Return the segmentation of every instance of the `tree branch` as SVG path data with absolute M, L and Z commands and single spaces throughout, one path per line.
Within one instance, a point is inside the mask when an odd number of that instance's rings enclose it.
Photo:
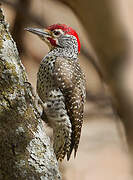
M 17 5 L 17 7 L 21 7 L 22 10 L 23 8 L 24 12 L 22 12 L 24 13 L 20 12 L 19 8 L 16 8 L 16 13 L 14 23 L 14 25 L 11 33 L 13 38 L 17 45 L 17 47 L 19 51 L 20 55 L 23 54 L 24 54 L 25 50 L 23 41 L 24 29 L 27 24 L 27 17 L 23 14 L 25 13 L 29 12 L 31 1 L 32 0 L 22 0 L 24 1 L 18 0 L 17 3 L 16 7 Z

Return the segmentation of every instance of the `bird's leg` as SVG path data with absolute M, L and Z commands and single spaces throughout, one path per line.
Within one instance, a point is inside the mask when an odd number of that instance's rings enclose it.
M 46 114 L 44 109 L 43 109 L 41 117 L 44 122 L 49 125 L 49 124 L 48 121 L 49 123 L 48 118 Z

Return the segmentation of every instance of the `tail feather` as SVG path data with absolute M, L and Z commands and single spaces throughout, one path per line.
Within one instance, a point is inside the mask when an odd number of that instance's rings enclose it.
M 67 151 L 67 160 L 68 162 L 70 158 L 75 145 L 75 141 L 74 134 L 72 131 L 71 140 L 70 149 L 68 153 Z

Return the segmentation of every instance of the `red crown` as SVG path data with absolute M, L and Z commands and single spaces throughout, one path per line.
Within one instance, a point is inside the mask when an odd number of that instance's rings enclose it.
M 75 30 L 70 27 L 66 26 L 68 25 L 62 24 L 55 24 L 48 26 L 48 28 L 47 29 L 52 31 L 56 29 L 61 29 L 66 33 L 64 34 L 69 34 L 75 36 L 77 40 L 78 46 L 78 52 L 80 52 L 81 44 L 80 46 L 80 41 L 78 35 Z

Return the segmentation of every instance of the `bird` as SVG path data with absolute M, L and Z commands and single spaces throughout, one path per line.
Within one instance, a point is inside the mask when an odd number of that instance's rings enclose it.
M 44 29 L 28 27 L 24 29 L 28 31 L 39 36 L 49 47 L 49 51 L 47 55 L 41 61 L 37 75 L 37 91 L 38 95 L 43 103 L 43 114 L 44 120 L 53 130 L 53 147 L 57 160 L 62 161 L 65 157 L 69 160 L 73 151 L 74 151 L 74 158 L 76 156 L 81 134 L 81 130 L 83 122 L 84 107 L 86 96 L 85 80 L 85 76 L 80 66 L 78 56 L 80 52 L 80 41 L 78 35 L 75 30 L 71 27 L 65 24 L 58 24 L 60 23 L 51 25 Z

